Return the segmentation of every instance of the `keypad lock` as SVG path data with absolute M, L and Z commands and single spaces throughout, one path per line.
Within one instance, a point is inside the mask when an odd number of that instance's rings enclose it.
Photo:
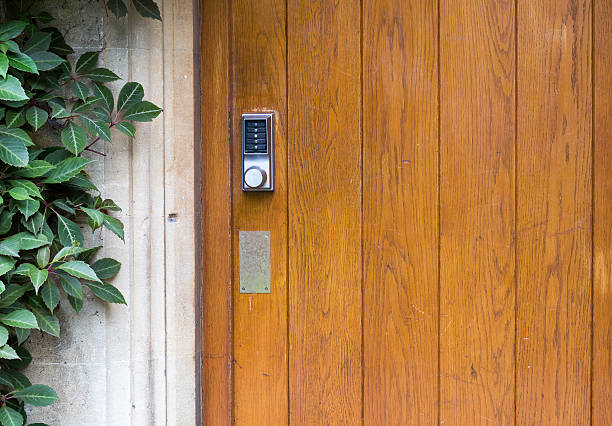
M 246 113 L 242 115 L 242 161 L 243 165 L 242 174 L 242 187 L 243 191 L 273 191 L 273 113 Z

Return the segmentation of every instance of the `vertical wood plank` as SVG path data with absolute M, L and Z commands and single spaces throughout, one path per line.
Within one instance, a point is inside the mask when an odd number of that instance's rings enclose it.
M 314 424 L 347 425 L 360 424 L 362 415 L 361 324 L 362 307 L 361 302 L 362 263 L 361 254 L 361 114 L 360 1 L 295 0 L 288 3 L 288 31 L 289 199 L 290 378 L 290 424 L 295 425 L 310 425 Z
M 232 81 L 233 85 L 232 124 L 232 195 L 234 255 L 233 351 L 235 363 L 234 376 L 234 423 L 241 425 L 285 425 L 288 421 L 287 297 L 287 255 L 286 122 L 286 73 L 285 2 L 277 0 L 235 0 L 232 4 Z M 241 132 L 241 113 L 273 110 L 275 114 L 274 145 L 274 169 L 275 189 L 273 193 L 251 193 L 242 191 Z M 267 230 L 271 232 L 271 294 L 239 294 L 239 247 L 238 238 L 240 230 Z
M 594 182 L 593 265 L 594 269 L 593 298 L 593 330 L 592 425 L 597 426 L 612 425 L 612 404 L 610 400 L 612 393 L 612 123 L 610 119 L 612 115 L 612 2 L 605 0 L 596 0 L 594 4 L 594 54 L 593 58 L 594 70 Z
M 517 76 L 519 101 L 517 110 L 518 130 L 517 161 L 517 270 L 518 274 L 517 313 L 517 424 L 587 425 L 590 421 L 591 319 L 591 217 L 592 213 L 591 110 L 591 2 L 587 0 L 518 0 L 518 53 Z
M 514 163 L 515 94 L 514 90 L 515 54 L 515 20 L 514 1 L 499 0 L 483 2 L 463 0 L 456 2 L 442 2 L 440 9 L 440 313 L 440 424 L 514 424 L 514 347 L 515 249 L 513 240 L 514 224 Z
M 228 147 L 229 84 L 229 6 L 227 0 L 201 0 L 201 81 L 202 99 L 201 108 L 204 140 L 201 148 L 202 176 L 202 371 L 202 422 L 206 425 L 231 425 L 231 236 L 230 219 L 231 215 L 230 192 L 230 153 Z
M 437 424 L 438 366 L 438 163 L 438 49 L 437 2 L 425 2 L 418 0 L 370 0 L 364 2 L 363 30 L 364 138 L 364 243 L 364 425 Z

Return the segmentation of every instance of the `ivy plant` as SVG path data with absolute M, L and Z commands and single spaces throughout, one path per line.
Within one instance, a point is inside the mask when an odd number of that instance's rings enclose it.
M 97 257 L 100 246 L 86 247 L 80 224 L 94 232 L 102 228 L 124 240 L 124 225 L 113 214 L 121 210 L 112 200 L 103 198 L 87 172 L 88 165 L 105 155 L 99 146 L 110 141 L 119 132 L 133 138 L 136 131 L 134 123 L 151 121 L 161 113 L 160 108 L 144 99 L 144 88 L 137 82 L 125 82 L 116 98 L 106 84 L 120 79 L 113 71 L 98 66 L 99 52 L 88 52 L 76 57 L 58 30 L 48 25 L 53 17 L 45 13 L 23 13 L 16 19 L 0 23 L 0 424 L 4 426 L 25 425 L 27 421 L 25 405 L 48 406 L 59 398 L 50 386 L 33 383 L 21 372 L 32 359 L 26 348 L 31 332 L 40 332 L 60 337 L 60 322 L 56 314 L 59 305 L 65 301 L 78 313 L 83 306 L 85 290 L 107 302 L 125 304 L 125 299 L 118 289 L 109 282 L 118 272 L 121 265 L 116 259 Z M 54 143 L 39 145 L 42 133 Z M 135 4 L 151 4 L 143 0 L 133 0 Z M 117 5 L 120 0 L 108 0 Z

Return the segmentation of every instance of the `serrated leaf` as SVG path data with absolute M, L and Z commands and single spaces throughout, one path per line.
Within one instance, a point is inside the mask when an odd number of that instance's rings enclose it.
M 26 53 L 38 51 L 44 51 L 48 50 L 51 43 L 51 33 L 39 31 L 33 34 L 24 45 L 23 52 Z
M 66 61 L 54 53 L 46 51 L 39 51 L 37 52 L 33 52 L 29 55 L 34 61 L 39 71 L 48 71 L 57 67 Z
M 94 190 L 99 192 L 99 189 L 82 173 L 80 173 L 75 176 L 66 182 L 66 184 L 82 189 L 87 190 Z
M 17 128 L 9 128 L 0 125 L 0 137 L 6 137 L 9 139 L 13 139 L 22 142 L 26 146 L 30 146 L 34 145 L 30 137 L 23 129 Z
M 26 118 L 28 122 L 34 129 L 36 131 L 46 123 L 48 119 L 48 113 L 40 108 L 35 106 L 31 106 L 26 112 Z
M 46 333 L 56 337 L 60 337 L 61 326 L 57 317 L 42 310 L 38 309 L 31 309 L 36 318 L 39 326 L 40 330 Z
M 109 82 L 121 79 L 113 72 L 105 68 L 96 68 L 86 72 L 84 75 L 94 81 L 99 82 Z
M 80 157 L 71 157 L 62 161 L 56 165 L 55 169 L 50 172 L 48 176 L 43 182 L 48 183 L 59 183 L 64 182 L 74 177 L 93 161 Z
M 97 64 L 99 56 L 99 52 L 86 52 L 80 56 L 76 63 L 75 68 L 75 72 L 79 73 L 87 71 L 93 68 Z
M 7 128 L 17 128 L 22 126 L 25 122 L 25 114 L 20 110 L 16 111 L 10 110 L 6 112 L 5 123 Z
M 110 303 L 127 304 L 123 296 L 119 290 L 115 287 L 110 284 L 103 282 L 90 282 L 86 282 L 87 285 L 97 297 Z
M 0 358 L 5 359 L 20 359 L 18 355 L 13 348 L 6 344 L 1 347 L 0 348 Z
M 31 383 L 27 377 L 18 371 L 14 370 L 4 370 L 5 374 L 6 374 L 12 379 L 15 389 L 22 389 L 26 387 L 31 386 Z M 15 329 L 18 330 L 23 330 L 28 332 L 31 330 L 23 329 Z
M 18 167 L 24 167 L 28 165 L 29 157 L 27 149 L 23 142 L 17 140 L 0 134 L 0 159 L 10 165 Z
M 117 110 L 121 111 L 137 103 L 141 102 L 144 96 L 144 90 L 141 84 L 136 82 L 127 82 L 122 88 L 119 94 L 117 102 Z
M 30 311 L 23 309 L 19 309 L 11 312 L 7 314 L 0 316 L 0 322 L 1 322 L 9 326 L 20 328 L 38 329 L 38 324 L 34 315 Z
M 55 284 L 51 282 L 47 282 L 41 289 L 41 296 L 46 306 L 52 313 L 59 303 L 60 299 L 60 295 L 59 290 Z
M 9 63 L 8 58 L 5 53 L 0 53 L 0 76 L 2 79 L 6 78 L 7 70 L 8 72 Z
M 19 345 L 23 344 L 29 337 L 30 335 L 30 329 L 15 328 L 14 330 L 17 338 L 18 344 Z
M 67 297 L 70 304 L 74 311 L 78 314 L 82 308 L 83 304 L 83 300 L 69 296 Z
M 51 118 L 66 118 L 71 116 L 71 113 L 62 105 L 56 102 L 49 101 L 49 105 L 50 105 L 52 109 L 51 114 Z
M 36 259 L 37 266 L 40 268 L 43 268 L 47 266 L 49 262 L 50 258 L 50 250 L 49 246 L 45 246 L 41 247 L 37 250 Z M 45 234 L 40 234 L 43 235 Z
M 44 284 L 48 277 L 48 271 L 45 269 L 39 269 L 35 268 L 35 272 L 34 270 L 30 275 L 30 279 L 34 287 L 35 291 L 35 293 L 38 293 L 38 289 Z
M 13 179 L 8 181 L 9 184 L 13 185 L 13 187 L 19 187 L 25 189 L 28 194 L 32 197 L 34 197 L 42 199 L 42 196 L 37 186 L 32 182 L 28 180 L 21 179 L 17 180 Z
M 8 341 L 9 333 L 7 329 L 5 327 L 1 326 L 0 327 L 0 346 L 4 346 L 7 342 Z
M 156 3 L 152 0 L 132 0 L 133 4 L 137 11 L 139 12 L 141 16 L 155 19 L 161 21 L 161 17 L 159 8 Z
M 81 278 L 92 281 L 100 282 L 100 279 L 96 276 L 95 272 L 87 263 L 80 261 L 75 260 L 63 263 L 55 268 L 61 270 L 77 278 Z
M 114 259 L 110 258 L 103 258 L 98 260 L 92 265 L 92 269 L 94 270 L 96 274 L 101 280 L 105 280 L 110 279 L 117 275 L 121 267 L 121 263 Z
M 109 88 L 101 84 L 93 84 L 93 92 L 95 96 L 101 99 L 102 105 L 109 113 L 113 111 L 114 107 L 114 98 L 112 93 Z
M 107 0 L 107 6 L 116 17 L 119 18 L 126 16 L 127 12 L 127 8 L 125 4 L 122 0 Z
M 95 228 L 102 226 L 102 225 L 104 221 L 104 213 L 101 212 L 97 210 L 83 207 L 81 207 L 81 211 L 82 209 L 88 216 L 91 220 L 95 226 Z
M 28 192 L 25 188 L 19 187 L 12 187 L 8 192 L 11 197 L 16 200 L 21 200 L 19 201 L 26 200 L 31 199 L 31 198 Z
M 147 122 L 151 121 L 159 115 L 163 110 L 152 103 L 147 101 L 143 101 L 135 104 L 128 108 L 123 117 L 123 120 L 142 122 Z
M 104 222 L 104 226 L 116 235 L 122 240 L 124 240 L 124 227 L 122 223 L 117 219 L 105 214 Z
M 71 90 L 73 94 L 84 102 L 86 101 L 88 96 L 89 96 L 89 87 L 83 83 L 78 81 L 74 81 L 71 87 Z
M 21 34 L 28 24 L 23 21 L 10 21 L 5 23 L 0 24 L 0 40 L 3 41 L 12 39 L 16 37 Z
M 7 101 L 17 101 L 28 100 L 29 98 L 26 94 L 21 84 L 17 78 L 11 75 L 7 75 L 6 78 L 0 79 L 0 99 Z
M 14 384 L 12 378 L 4 371 L 0 370 L 0 384 L 8 387 L 13 388 Z M 19 330 L 21 329 L 16 329 Z
M 67 275 L 59 275 L 59 280 L 62 287 L 67 295 L 79 299 L 83 300 L 82 286 L 80 282 L 77 278 Z
M 0 241 L 0 255 L 18 257 L 21 249 L 21 239 L 19 235 L 12 235 L 4 240 Z
M 35 62 L 31 57 L 24 53 L 15 53 L 11 52 L 7 54 L 10 66 L 16 69 L 29 73 L 38 74 L 38 68 Z
M 21 176 L 31 178 L 42 176 L 51 170 L 55 168 L 55 166 L 43 160 L 31 160 L 27 166 L 18 170 L 16 173 Z
M 18 209 L 22 214 L 26 220 L 32 215 L 39 210 L 40 206 L 40 202 L 36 200 L 31 199 L 27 200 L 16 201 Z
M 0 276 L 11 270 L 14 266 L 16 262 L 15 260 L 7 256 L 1 256 L 0 254 Z M 0 300 L 6 293 L 6 289 L 0 296 Z
M 85 116 L 79 116 L 82 122 L 86 128 L 91 134 L 95 136 L 100 136 L 104 140 L 111 142 L 110 131 L 109 125 L 103 121 L 95 120 L 97 121 L 92 120 Z
M 93 106 L 99 103 L 101 99 L 96 96 L 91 96 L 84 102 L 79 101 L 73 106 L 72 111 L 74 113 L 82 113 L 87 111 Z
M 17 411 L 7 406 L 0 407 L 0 423 L 2 423 L 2 426 L 22 426 L 24 422 L 23 416 Z
M 83 243 L 83 236 L 81 231 L 78 225 L 72 221 L 60 215 L 57 215 L 58 219 L 58 235 L 60 243 L 64 246 L 71 246 L 77 243 L 81 246 Z
M 14 393 L 13 396 L 26 403 L 35 406 L 47 406 L 52 404 L 59 400 L 54 390 L 49 387 L 44 385 L 38 384 L 22 389 Z
M 67 127 L 62 130 L 61 135 L 61 140 L 66 149 L 75 155 L 80 154 L 87 145 L 87 136 L 83 128 L 74 124 L 75 123 L 70 122 Z
M 118 129 L 120 131 L 128 136 L 133 138 L 135 135 L 136 128 L 135 127 L 132 123 L 126 122 L 120 122 L 114 125 L 114 127 Z
M 13 212 L 7 211 L 3 211 L 0 215 L 0 235 L 4 235 L 5 234 L 11 229 L 13 222 L 13 217 L 15 213 Z
M 41 247 L 42 246 L 48 245 L 51 243 L 44 234 L 35 235 L 27 232 L 20 233 L 21 239 L 21 248 L 24 250 L 28 250 Z

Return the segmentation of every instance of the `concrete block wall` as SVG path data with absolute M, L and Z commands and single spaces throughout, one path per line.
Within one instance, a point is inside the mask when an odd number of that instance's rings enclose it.
M 29 420 L 64 426 L 133 425 L 196 425 L 196 328 L 194 170 L 194 85 L 193 2 L 189 0 L 157 0 L 163 15 L 163 22 L 142 18 L 131 8 L 128 17 L 117 19 L 106 12 L 102 0 L 43 0 L 38 4 L 57 18 L 52 24 L 64 33 L 67 41 L 79 53 L 90 50 L 102 50 L 101 64 L 117 73 L 124 80 L 112 85 L 116 93 L 125 81 L 138 81 L 144 85 L 146 98 L 164 108 L 164 112 L 155 122 L 138 125 L 137 136 L 133 141 L 119 133 L 114 135 L 113 144 L 104 146 L 105 157 L 90 170 L 105 197 L 112 198 L 124 209 L 120 216 L 125 225 L 125 243 L 105 231 L 90 237 L 91 241 L 104 242 L 103 255 L 115 257 L 123 263 L 121 271 L 113 283 L 123 291 L 129 306 L 102 304 L 89 294 L 80 315 L 75 315 L 66 300 L 61 306 L 62 335 L 60 339 L 45 335 L 33 335 L 29 344 L 34 360 L 27 373 L 33 382 L 49 384 L 59 393 L 60 401 L 51 407 L 31 409 Z

